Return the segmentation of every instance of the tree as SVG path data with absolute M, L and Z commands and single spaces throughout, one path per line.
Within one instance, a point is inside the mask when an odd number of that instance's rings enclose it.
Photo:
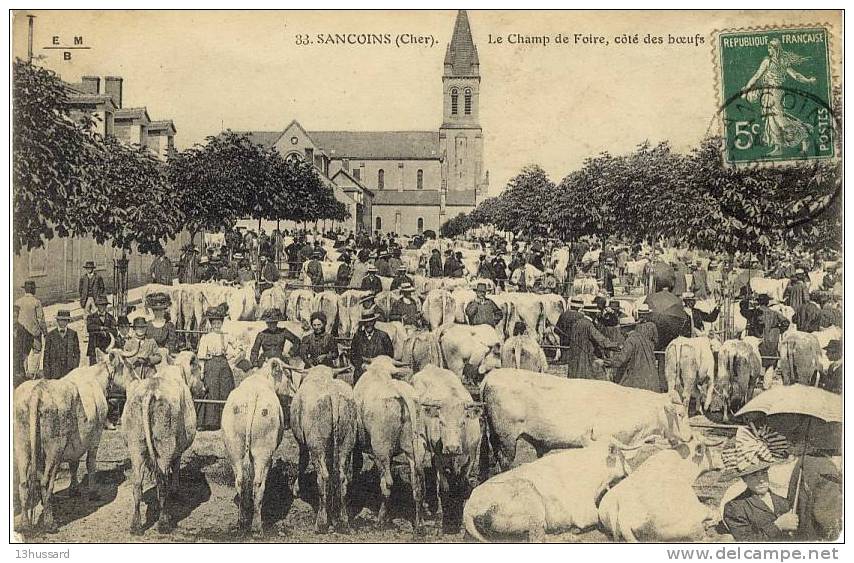
M 17 253 L 24 249 L 38 248 L 55 236 L 81 235 L 86 233 L 68 210 L 72 201 L 83 196 L 85 169 L 97 159 L 98 150 L 91 131 L 94 122 L 88 114 L 74 115 L 69 107 L 65 86 L 56 74 L 18 59 L 13 64 L 12 120 L 13 128 L 12 145 L 13 197 L 13 249 Z
M 475 225 L 469 216 L 464 213 L 459 213 L 457 216 L 450 219 L 443 224 L 440 228 L 440 234 L 444 237 L 456 237 L 464 234 Z
M 545 234 L 547 230 L 547 224 L 543 219 L 542 213 L 554 193 L 554 185 L 540 166 L 536 165 L 530 165 L 523 168 L 520 173 L 509 181 L 506 188 L 497 201 L 487 200 L 484 203 L 489 211 L 476 214 L 479 221 L 487 218 L 499 229 L 518 233 L 537 234 Z

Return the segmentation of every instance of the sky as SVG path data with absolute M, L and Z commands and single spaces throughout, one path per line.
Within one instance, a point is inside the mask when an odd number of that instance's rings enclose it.
M 453 11 L 292 11 L 288 12 L 182 11 L 40 11 L 14 13 L 13 57 L 27 56 L 27 13 L 35 13 L 34 52 L 40 64 L 58 72 L 66 81 L 79 82 L 81 75 L 115 75 L 124 77 L 124 107 L 146 106 L 152 119 L 173 119 L 177 129 L 176 144 L 183 149 L 223 130 L 281 130 L 296 118 L 307 130 L 437 130 L 442 120 L 442 63 L 457 13 Z M 482 80 L 480 106 L 484 143 L 484 168 L 490 171 L 490 194 L 497 194 L 524 165 L 539 163 L 556 183 L 590 157 L 605 151 L 615 154 L 627 153 L 642 141 L 669 141 L 676 150 L 686 151 L 697 144 L 716 123 L 718 72 L 711 47 L 713 31 L 757 26 L 829 23 L 837 33 L 833 47 L 836 65 L 841 61 L 841 16 L 835 12 L 801 11 L 634 12 L 469 11 L 468 16 L 479 55 Z M 431 37 L 434 45 L 319 45 L 316 35 L 335 34 L 406 34 Z M 56 35 L 61 46 L 71 44 L 78 35 L 89 49 L 74 50 L 66 61 L 61 50 L 47 50 Z M 509 44 L 510 34 L 550 37 L 550 45 Z M 575 35 L 603 37 L 610 44 L 575 43 Z M 618 45 L 617 36 L 638 34 L 638 44 Z M 696 44 L 669 45 L 669 35 L 682 37 Z M 645 35 L 664 39 L 664 44 L 645 44 Z M 297 45 L 300 35 L 312 37 L 312 45 Z M 569 44 L 555 44 L 556 33 L 569 37 Z

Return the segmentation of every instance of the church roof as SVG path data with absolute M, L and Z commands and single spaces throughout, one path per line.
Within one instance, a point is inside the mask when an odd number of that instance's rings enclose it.
M 451 70 L 449 76 L 475 76 L 479 74 L 478 70 L 472 67 L 479 65 L 477 49 L 473 41 L 466 10 L 459 10 L 457 16 L 451 41 L 448 45 L 444 62 L 445 66 L 451 65 Z
M 410 159 L 427 160 L 440 159 L 438 131 L 309 131 L 308 135 L 333 159 L 372 159 L 379 160 Z
M 446 197 L 446 205 L 451 206 L 474 206 L 476 201 L 476 194 L 475 190 L 448 190 Z

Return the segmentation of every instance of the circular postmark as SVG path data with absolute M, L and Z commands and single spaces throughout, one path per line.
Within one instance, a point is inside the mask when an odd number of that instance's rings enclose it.
M 810 92 L 793 88 L 760 86 L 737 92 L 729 97 L 716 112 L 708 131 L 718 122 L 721 126 L 721 158 L 730 175 L 727 180 L 744 188 L 746 198 L 718 197 L 721 211 L 745 224 L 762 229 L 787 230 L 805 226 L 836 207 L 841 195 L 841 177 L 839 166 L 841 122 L 828 102 Z M 745 205 L 745 199 L 757 200 L 756 205 Z M 746 151 L 756 158 L 743 158 Z M 733 158 L 738 151 L 742 158 Z

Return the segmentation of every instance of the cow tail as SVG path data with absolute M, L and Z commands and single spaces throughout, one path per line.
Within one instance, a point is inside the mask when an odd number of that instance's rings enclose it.
M 153 468 L 156 473 L 157 470 L 157 460 L 153 442 L 150 415 L 150 409 L 153 396 L 153 392 L 144 392 L 141 407 L 141 416 L 143 429 L 143 433 L 147 451 Z
M 514 348 L 514 367 L 517 369 L 521 369 L 521 365 L 522 347 L 520 342 L 516 340 Z
M 788 377 L 788 381 L 784 381 L 785 385 L 798 382 L 797 373 L 797 367 L 792 348 L 792 340 L 785 340 L 785 362 L 787 367 Z
M 491 543 L 488 539 L 483 536 L 477 526 L 476 517 L 474 513 L 474 508 L 472 508 L 472 503 L 466 502 L 463 509 L 462 523 L 465 530 L 472 538 L 482 543 Z
M 432 333 L 429 335 L 431 351 L 432 349 L 431 357 L 436 359 L 437 367 L 443 368 L 444 366 L 443 356 L 439 342 L 438 338 Z
M 339 480 L 341 464 L 340 455 L 340 450 L 338 442 L 338 434 L 340 427 L 340 405 L 341 401 L 339 396 L 333 392 L 329 396 L 331 419 L 331 450 L 329 460 L 331 467 L 329 482 L 332 489 L 332 498 L 336 498 L 341 488 L 341 484 Z M 344 502 L 343 498 L 340 502 Z
M 40 450 L 39 433 L 39 408 L 41 397 L 41 391 L 39 387 L 35 387 L 29 403 L 29 424 L 30 458 L 30 467 L 27 473 L 27 487 L 32 504 L 32 510 L 35 510 L 35 488 L 38 475 L 38 458 Z M 29 510 L 29 507 L 23 506 L 22 511 Z
M 415 491 L 415 487 L 422 487 L 423 483 L 419 482 L 419 477 L 416 473 L 416 468 L 420 461 L 417 457 L 418 453 L 417 447 L 418 433 L 419 429 L 417 425 L 417 415 L 416 406 L 413 400 L 407 396 L 402 396 L 404 407 L 407 411 L 408 418 L 411 426 L 411 437 L 412 458 L 410 467 L 412 472 L 411 478 L 413 491 Z

